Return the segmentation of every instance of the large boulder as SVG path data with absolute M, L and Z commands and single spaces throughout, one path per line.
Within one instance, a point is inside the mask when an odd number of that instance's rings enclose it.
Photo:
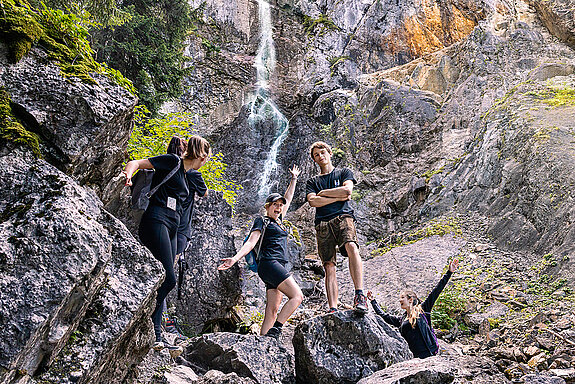
M 234 372 L 242 377 L 250 378 L 260 384 L 284 384 L 295 383 L 293 355 L 278 344 L 277 340 L 263 336 L 256 336 L 222 332 L 223 333 L 207 334 L 192 340 L 184 353 L 186 359 L 192 363 L 207 370 L 218 370 L 225 373 Z
M 36 159 L 29 151 L 17 150 L 9 151 L 5 148 L 0 153 L 0 285 L 0 382 L 23 383 L 34 377 L 45 383 L 117 383 L 130 375 L 130 370 L 147 352 L 150 341 L 150 325 L 149 316 L 156 289 L 161 276 L 161 267 L 146 249 L 139 245 L 123 225 L 102 208 L 102 203 L 92 191 L 79 186 L 77 182 L 43 160 Z
M 233 308 L 241 301 L 242 286 L 240 266 L 236 265 L 227 271 L 218 271 L 217 267 L 223 258 L 232 257 L 235 253 L 232 231 L 232 208 L 222 199 L 222 194 L 210 191 L 208 196 L 197 200 L 195 204 L 192 221 L 192 237 L 189 247 L 184 256 L 189 267 L 185 272 L 179 301 L 177 289 L 173 290 L 168 299 L 170 303 L 175 303 L 176 312 L 186 326 L 186 330 L 198 334 L 207 324 L 228 318 L 234 313 Z
M 38 48 L 34 48 L 21 60 L 16 64 L 9 63 L 6 45 L 0 42 L 0 84 L 11 96 L 14 112 L 26 125 L 28 129 L 40 135 L 43 151 L 47 160 L 66 173 L 75 177 L 82 184 L 87 184 L 93 188 L 105 203 L 114 198 L 121 184 L 111 181 L 119 172 L 126 155 L 126 147 L 131 131 L 134 106 L 137 102 L 137 98 L 105 75 L 93 74 L 96 84 L 87 84 L 78 79 L 62 76 L 58 66 L 47 61 L 46 53 Z
M 293 341 L 296 363 L 296 372 L 298 383 L 354 383 L 364 377 L 370 376 L 377 371 L 391 365 L 408 359 L 412 356 L 405 341 L 398 332 L 393 329 L 378 316 L 371 314 L 362 316 L 350 311 L 341 311 L 328 315 L 316 317 L 299 324 L 295 331 Z
M 486 384 L 501 384 L 510 383 L 504 375 L 500 373 L 491 361 L 487 359 L 479 357 L 474 357 L 456 356 L 452 355 L 450 356 L 436 356 L 425 359 L 414 359 L 402 362 L 377 372 L 371 376 L 360 380 L 357 384 L 440 384 L 463 383 Z

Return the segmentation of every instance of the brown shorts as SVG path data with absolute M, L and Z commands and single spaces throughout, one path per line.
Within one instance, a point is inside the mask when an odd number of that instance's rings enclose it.
M 321 222 L 315 226 L 318 249 L 319 256 L 323 263 L 330 262 L 336 263 L 336 248 L 339 248 L 339 250 L 342 255 L 347 257 L 347 253 L 345 249 L 345 244 L 348 242 L 354 242 L 359 246 L 358 244 L 354 219 L 351 215 L 343 215 L 336 217 L 327 222 Z

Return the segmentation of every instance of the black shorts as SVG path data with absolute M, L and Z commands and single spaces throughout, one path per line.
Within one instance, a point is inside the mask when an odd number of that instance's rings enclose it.
M 258 264 L 258 275 L 266 285 L 266 289 L 276 289 L 284 281 L 291 276 L 285 267 L 288 261 L 283 261 L 272 259 L 273 260 L 265 259 L 261 259 Z

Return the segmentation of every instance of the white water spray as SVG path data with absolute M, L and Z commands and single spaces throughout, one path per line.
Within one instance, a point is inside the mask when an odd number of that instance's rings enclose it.
M 275 48 L 272 33 L 272 28 L 270 6 L 265 0 L 258 0 L 259 10 L 260 34 L 260 41 L 254 65 L 256 68 L 256 73 L 257 79 L 255 96 L 250 107 L 250 113 L 248 120 L 250 127 L 254 128 L 256 124 L 270 119 L 276 127 L 276 132 L 275 139 L 266 159 L 264 166 L 264 171 L 260 179 L 258 194 L 261 198 L 268 195 L 272 186 L 270 182 L 270 176 L 278 168 L 277 158 L 278 152 L 280 147 L 287 135 L 289 126 L 289 121 L 280 111 L 273 101 L 270 96 L 269 84 L 270 78 L 275 68 L 276 63 Z

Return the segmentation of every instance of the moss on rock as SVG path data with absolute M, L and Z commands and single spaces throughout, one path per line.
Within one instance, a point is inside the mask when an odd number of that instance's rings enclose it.
M 41 157 L 41 152 L 39 146 L 40 139 L 38 135 L 25 129 L 25 128 L 22 124 L 18 122 L 12 111 L 10 103 L 11 101 L 10 96 L 6 90 L 0 87 L 0 137 L 5 140 L 19 144 L 26 145 L 33 151 L 36 156 Z
M 34 9 L 24 0 L 3 0 L 0 15 L 0 40 L 8 45 L 10 62 L 16 63 L 22 59 L 36 43 L 46 51 L 50 60 L 54 61 L 60 68 L 62 75 L 68 78 L 75 77 L 86 83 L 97 84 L 90 74 L 95 73 L 105 74 L 131 93 L 136 94 L 133 84 L 120 73 L 104 64 L 98 63 L 93 57 L 93 51 L 88 40 L 87 21 L 74 14 L 48 8 Z

